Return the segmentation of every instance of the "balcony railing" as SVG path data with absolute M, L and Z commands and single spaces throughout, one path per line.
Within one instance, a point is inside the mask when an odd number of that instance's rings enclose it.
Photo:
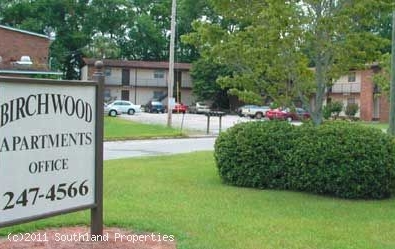
M 166 87 L 167 85 L 166 80 L 164 79 L 143 79 L 139 78 L 138 80 L 137 78 L 137 84 L 135 85 L 139 86 L 154 87 Z
M 361 90 L 361 84 L 359 83 L 335 83 L 331 88 L 331 92 L 334 93 L 359 93 Z
M 147 87 L 167 87 L 167 83 L 166 79 L 152 79 L 142 78 L 138 78 L 137 81 L 137 85 L 135 82 L 131 81 L 127 86 Z M 122 78 L 117 78 L 113 77 L 109 76 L 111 77 L 106 77 L 106 85 L 117 86 L 122 86 L 121 79 Z M 182 83 L 181 81 L 181 87 L 184 88 L 191 88 L 192 86 L 191 82 L 187 81 L 183 81 Z

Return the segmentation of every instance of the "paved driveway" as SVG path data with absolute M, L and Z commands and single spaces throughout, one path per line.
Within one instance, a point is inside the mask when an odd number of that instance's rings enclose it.
M 104 142 L 104 160 L 124 158 L 132 157 L 145 156 L 167 155 L 172 154 L 185 153 L 197 151 L 207 151 L 214 150 L 215 137 L 208 137 L 204 138 L 193 138 L 171 139 L 136 140 L 126 141 Z
M 203 114 L 178 114 L 176 113 L 172 115 L 172 121 L 173 127 L 182 129 L 195 130 L 205 134 L 207 129 L 207 117 Z M 131 115 L 124 114 L 120 117 L 130 120 L 143 123 L 159 124 L 166 125 L 167 123 L 167 113 L 163 114 L 143 113 L 137 113 L 139 114 Z M 252 122 L 258 120 L 245 117 L 240 117 L 236 115 L 227 115 L 222 117 L 222 131 L 238 123 L 245 122 Z M 213 135 L 219 134 L 219 117 L 210 117 L 210 130 L 209 134 Z M 301 125 L 301 122 L 297 121 L 293 121 L 292 124 L 295 125 Z M 263 119 L 259 121 L 263 121 Z
M 207 129 L 207 117 L 202 114 L 178 114 L 176 113 L 172 115 L 172 121 L 173 127 L 182 129 L 181 127 L 184 129 L 200 131 L 205 133 Z M 167 113 L 163 114 L 143 113 L 139 113 L 134 115 L 129 115 L 125 114 L 120 117 L 138 122 L 156 124 L 160 124 L 167 125 Z M 222 130 L 225 130 L 230 127 L 237 123 L 250 121 L 250 118 L 241 117 L 234 115 L 227 115 L 222 117 Z M 210 134 L 219 134 L 219 117 L 210 117 Z

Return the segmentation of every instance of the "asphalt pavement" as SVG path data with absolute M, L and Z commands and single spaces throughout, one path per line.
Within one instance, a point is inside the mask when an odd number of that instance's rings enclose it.
M 188 113 L 184 114 L 179 113 L 173 113 L 172 116 L 172 127 L 179 129 L 187 129 L 190 131 L 197 131 L 201 133 L 205 134 L 207 130 L 207 117 L 203 114 L 192 114 Z M 142 123 L 157 124 L 167 125 L 167 113 L 162 114 L 150 113 L 137 113 L 134 115 L 123 114 L 119 117 L 126 119 Z M 244 117 L 240 117 L 236 115 L 224 115 L 221 120 L 221 130 L 223 131 L 234 125 L 238 123 L 243 122 L 253 121 L 252 119 Z M 209 134 L 213 135 L 217 135 L 219 132 L 219 117 L 210 117 L 210 121 Z
M 170 139 L 135 140 L 125 141 L 104 142 L 104 160 L 116 159 L 133 157 L 148 156 L 168 155 L 181 153 L 185 153 L 197 151 L 210 151 L 214 150 L 215 137 L 204 137 L 200 138 L 192 138 Z
M 206 136 L 207 124 L 207 116 L 200 114 L 178 114 L 176 113 L 172 115 L 172 127 L 179 129 L 187 129 L 190 131 L 196 131 L 200 137 L 172 139 L 161 139 L 139 140 L 104 142 L 104 160 L 107 160 L 132 157 L 166 155 L 199 151 L 213 151 L 216 136 L 219 132 L 219 117 L 210 117 L 210 129 L 209 136 Z M 124 114 L 119 117 L 133 121 L 142 123 L 159 124 L 167 125 L 167 114 L 137 113 L 134 115 L 130 115 Z M 225 130 L 237 123 L 248 120 L 248 119 L 235 116 L 224 116 L 222 119 L 222 130 Z
M 197 138 L 163 139 L 141 140 L 106 142 L 104 144 L 104 160 L 132 157 L 166 155 L 199 151 L 208 151 L 213 150 L 216 137 L 219 132 L 219 117 L 210 117 L 210 129 L 209 136 L 204 136 Z M 181 129 L 187 129 L 190 131 L 197 131 L 197 134 L 206 134 L 207 126 L 207 117 L 202 114 L 172 114 L 172 123 L 174 128 Z M 136 113 L 135 115 L 130 115 L 124 114 L 119 117 L 136 122 L 156 124 L 161 124 L 165 125 L 167 122 L 167 114 Z M 258 120 L 243 117 L 239 117 L 235 115 L 227 115 L 222 118 L 221 130 L 223 131 L 236 124 L 242 122 L 252 122 Z M 300 125 L 300 122 L 291 122 L 295 125 Z

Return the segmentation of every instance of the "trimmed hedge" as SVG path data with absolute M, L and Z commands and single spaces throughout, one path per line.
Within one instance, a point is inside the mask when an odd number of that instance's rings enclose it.
M 343 122 L 333 122 L 316 127 L 306 124 L 298 127 L 285 122 L 250 122 L 237 125 L 220 134 L 215 143 L 215 158 L 218 169 L 223 182 L 233 185 L 247 187 L 294 190 L 335 196 L 343 198 L 352 198 L 379 199 L 388 197 L 395 192 L 395 144 L 392 138 L 377 129 Z

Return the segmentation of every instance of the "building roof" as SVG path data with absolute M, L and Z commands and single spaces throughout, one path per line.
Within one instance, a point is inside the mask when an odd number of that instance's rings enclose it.
M 116 67 L 131 68 L 152 69 L 169 69 L 169 62 L 165 62 L 145 61 L 137 61 L 117 60 L 106 59 L 102 60 L 105 67 Z M 190 70 L 191 68 L 191 64 L 189 63 L 175 63 L 174 65 L 174 69 L 183 70 Z M 92 66 L 97 60 L 98 59 L 84 58 L 84 61 L 87 65 Z
M 61 72 L 45 70 L 14 70 L 0 69 L 0 75 L 8 74 L 17 75 L 56 75 L 60 76 L 64 74 Z
M 0 28 L 6 29 L 12 31 L 19 32 L 21 33 L 35 36 L 48 39 L 51 40 L 51 38 L 45 35 L 33 32 L 28 31 L 15 28 L 7 26 L 1 25 L 0 24 Z

